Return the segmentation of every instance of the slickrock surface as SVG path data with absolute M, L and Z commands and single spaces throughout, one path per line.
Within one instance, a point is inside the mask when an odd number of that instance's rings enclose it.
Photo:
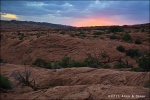
M 1 73 L 2 75 L 6 75 L 13 83 L 15 87 L 12 92 L 5 93 L 1 93 L 1 96 L 2 100 L 6 99 L 8 100 L 15 99 L 19 100 L 24 99 L 30 99 L 57 100 L 91 100 L 112 99 L 139 99 L 143 100 L 143 99 L 147 100 L 150 98 L 149 93 L 149 89 L 143 87 L 145 83 L 149 81 L 150 72 L 139 72 L 119 71 L 107 69 L 98 69 L 85 67 L 77 68 L 71 68 L 57 69 L 56 72 L 52 69 L 51 70 L 47 69 L 24 65 L 4 64 L 6 65 L 1 66 Z M 17 81 L 13 79 L 11 73 L 16 70 L 23 71 L 24 71 L 25 67 L 31 70 L 32 70 L 32 78 L 34 78 L 36 82 L 40 89 L 36 91 L 34 91 L 30 88 L 25 86 L 21 87 L 20 85 L 17 85 Z

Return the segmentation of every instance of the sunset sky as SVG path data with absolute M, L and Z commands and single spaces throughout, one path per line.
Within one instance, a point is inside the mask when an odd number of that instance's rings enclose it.
M 3 20 L 12 20 L 12 19 L 24 21 L 25 21 L 46 22 L 51 23 L 68 25 L 75 26 L 91 26 L 120 25 L 129 25 L 134 24 L 149 23 L 149 0 L 118 0 L 120 1 L 114 0 L 115 1 L 107 0 L 55 0 L 48 0 L 50 1 L 42 0 L 24 0 L 26 1 L 20 0 L 1 0 L 1 12 L 0 12 L 2 21 Z

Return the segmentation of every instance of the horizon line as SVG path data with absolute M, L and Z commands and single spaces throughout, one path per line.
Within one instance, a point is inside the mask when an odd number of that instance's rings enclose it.
M 25 20 L 27 21 L 23 20 L 18 20 L 14 19 L 8 20 L 4 20 L 0 19 L 0 21 L 18 21 L 25 22 L 29 22 L 42 23 L 53 24 L 58 25 L 62 25 L 67 26 L 80 28 L 85 27 L 101 27 L 106 26 L 104 27 L 111 26 L 123 26 L 127 25 L 128 26 L 139 25 L 146 24 L 150 24 L 150 22 L 143 23 L 135 24 L 131 24 L 117 25 L 113 24 L 115 25 L 102 25 L 88 26 L 75 26 L 62 24 L 59 24 L 47 22 L 42 21 L 44 22 L 31 21 L 29 21 Z

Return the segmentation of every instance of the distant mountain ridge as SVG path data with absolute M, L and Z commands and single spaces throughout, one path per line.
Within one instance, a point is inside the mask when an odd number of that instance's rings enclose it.
M 13 20 L 7 21 L 9 20 L 0 20 L 2 27 L 4 25 L 8 25 L 6 24 L 11 25 L 13 24 L 13 26 L 18 26 L 16 27 L 21 26 L 27 26 L 29 24 L 30 25 L 43 27 L 52 28 L 73 28 L 73 26 L 64 25 L 58 24 L 49 23 L 45 22 L 41 22 L 27 21 L 23 21 Z

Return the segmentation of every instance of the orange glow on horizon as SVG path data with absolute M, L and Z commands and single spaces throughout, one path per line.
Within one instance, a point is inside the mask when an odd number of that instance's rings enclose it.
M 94 26 L 105 26 L 114 25 L 115 23 L 115 22 L 109 19 L 103 18 L 90 18 L 88 19 L 78 20 L 78 22 L 73 23 L 73 26 L 79 27 L 83 27 Z M 117 24 L 117 23 L 116 22 L 116 24 Z

